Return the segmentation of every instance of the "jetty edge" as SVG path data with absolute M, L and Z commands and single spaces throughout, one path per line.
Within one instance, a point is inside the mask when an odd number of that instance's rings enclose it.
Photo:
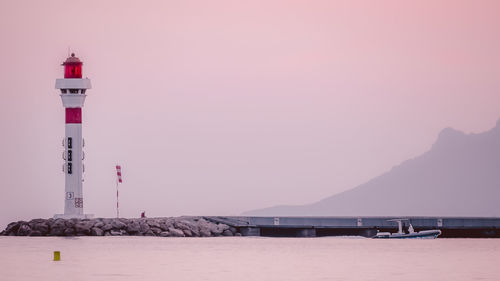
M 64 219 L 60 218 L 56 219 L 33 219 L 29 221 L 20 221 L 9 223 L 6 228 L 0 234 L 6 236 L 147 236 L 170 237 L 206 237 L 229 236 L 242 236 L 238 229 L 229 225 L 208 220 L 202 217 L 166 217 L 164 218 L 106 218 L 84 219 Z
M 19 221 L 10 223 L 0 234 L 8 236 L 148 236 L 171 237 L 207 237 L 230 236 L 296 237 L 353 236 L 374 237 L 379 232 L 396 232 L 398 227 L 393 221 L 394 217 L 377 217 L 373 216 L 359 217 L 330 217 L 326 216 L 294 217 L 279 216 L 275 217 L 217 216 L 182 216 L 180 217 L 129 218 L 61 219 L 35 219 L 28 221 Z M 434 229 L 443 232 L 438 238 L 500 238 L 500 217 L 427 217 L 406 216 L 398 218 L 403 218 L 413 225 L 415 231 Z

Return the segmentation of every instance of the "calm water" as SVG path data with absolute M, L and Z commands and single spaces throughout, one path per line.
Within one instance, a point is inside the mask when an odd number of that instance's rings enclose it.
M 358 238 L 250 238 L 246 237 L 210 238 L 103 237 L 53 238 L 0 237 L 0 280 L 118 280 L 122 281 L 133 280 L 242 280 L 305 280 L 309 281 L 322 280 L 441 280 L 500 280 L 500 239 L 447 239 L 425 240 L 377 240 Z M 61 250 L 62 262 L 52 262 L 53 250 Z

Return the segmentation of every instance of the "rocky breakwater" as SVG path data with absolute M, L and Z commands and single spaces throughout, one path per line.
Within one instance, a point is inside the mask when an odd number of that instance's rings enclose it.
M 134 219 L 118 218 L 74 219 L 34 219 L 30 221 L 19 221 L 10 223 L 0 234 L 7 236 L 147 236 L 170 237 L 206 237 L 229 236 L 241 236 L 238 229 L 224 224 L 211 222 L 201 217 L 177 217 L 173 218 L 138 218 Z

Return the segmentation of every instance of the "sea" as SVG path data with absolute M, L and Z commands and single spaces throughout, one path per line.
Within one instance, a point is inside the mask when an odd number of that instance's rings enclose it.
M 151 281 L 160 280 L 184 281 L 206 280 L 215 281 L 233 280 L 244 281 L 268 280 L 305 281 L 336 280 L 342 281 L 379 280 L 389 281 L 396 280 L 465 280 L 500 280 L 500 239 L 453 239 L 387 240 L 352 237 L 291 238 L 239 237 L 189 238 L 128 237 L 0 237 L 0 281 L 20 280 L 69 280 L 73 281 L 88 280 Z M 53 261 L 53 251 L 61 251 L 61 261 Z

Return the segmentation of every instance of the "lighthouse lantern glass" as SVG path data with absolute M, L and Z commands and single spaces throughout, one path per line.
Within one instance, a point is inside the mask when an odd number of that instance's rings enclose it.
M 81 62 L 79 63 L 67 63 L 63 66 L 65 66 L 65 68 L 64 78 L 82 78 L 82 64 Z

